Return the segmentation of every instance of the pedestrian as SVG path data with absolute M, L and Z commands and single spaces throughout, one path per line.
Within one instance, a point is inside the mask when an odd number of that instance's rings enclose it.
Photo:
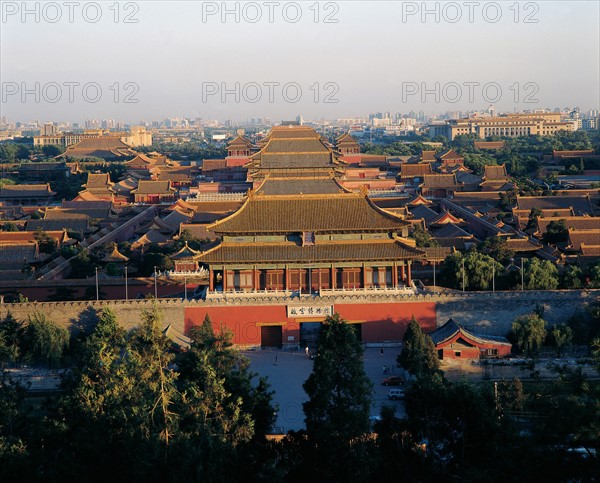
M 308 344 L 305 349 L 305 353 L 308 357 L 309 353 L 309 349 Z
M 274 365 L 276 366 L 278 363 L 278 357 L 276 354 L 275 359 Z
M 380 356 L 383 356 L 384 352 L 384 350 L 382 347 L 380 350 Z

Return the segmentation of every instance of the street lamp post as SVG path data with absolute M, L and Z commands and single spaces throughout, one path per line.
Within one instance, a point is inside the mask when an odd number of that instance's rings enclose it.
M 492 287 L 494 293 L 495 291 L 495 266 L 496 265 L 492 264 Z
M 462 289 L 463 295 L 465 292 L 465 264 L 464 259 L 463 257 L 462 264 Z
M 524 289 L 524 272 L 523 257 L 521 257 L 521 291 L 525 290 Z
M 433 262 L 433 279 L 434 293 L 436 289 L 436 270 L 435 259 Z
M 184 300 L 187 300 L 187 277 L 184 276 Z
M 157 299 L 157 268 L 158 267 L 154 266 L 154 291 L 155 299 Z
M 125 299 L 127 302 L 128 298 L 128 267 L 126 266 L 124 267 L 125 275 Z
M 98 274 L 98 267 L 95 267 L 95 275 L 96 293 L 96 301 L 99 301 L 99 293 Z

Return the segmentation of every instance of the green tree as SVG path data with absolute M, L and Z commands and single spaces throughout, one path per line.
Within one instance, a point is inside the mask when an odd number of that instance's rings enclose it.
M 50 157 L 55 157 L 61 154 L 64 150 L 57 146 L 52 145 L 42 146 L 42 151 L 45 156 Z
M 527 356 L 534 357 L 538 352 L 546 337 L 545 321 L 538 315 L 534 313 L 518 317 L 512 323 L 510 336 L 520 351 L 524 352 Z
M 556 349 L 557 357 L 560 357 L 562 352 L 563 348 L 572 343 L 573 339 L 573 332 L 571 328 L 566 324 L 555 324 L 549 332 L 549 338 L 551 343 Z
M 15 232 L 19 231 L 19 230 L 16 224 L 11 222 L 6 222 L 1 226 L 1 230 L 3 231 L 10 232 Z
M 2 143 L 0 146 L 0 163 L 13 163 L 17 161 L 18 147 L 13 143 Z
M 593 339 L 590 345 L 592 357 L 593 357 L 594 363 L 598 372 L 600 373 L 600 338 L 596 338 L 594 339 Z
M 61 359 L 69 344 L 69 334 L 68 330 L 57 326 L 53 321 L 48 319 L 43 313 L 36 311 L 28 317 L 28 321 L 24 331 L 23 340 L 26 349 L 24 352 L 31 356 L 34 361 L 39 362 L 45 362 L 51 366 L 57 364 Z
M 44 231 L 40 228 L 37 228 L 34 234 L 34 237 L 38 244 L 40 252 L 47 254 L 52 254 L 56 252 L 58 244 L 57 244 L 56 240 L 51 237 Z
M 526 226 L 525 231 L 532 233 L 537 231 L 538 229 L 538 220 L 542 213 L 540 209 L 536 208 L 531 208 L 528 218 L 528 222 Z
M 600 288 L 600 263 L 596 263 L 596 264 L 592 266 L 589 270 L 590 276 L 590 285 L 594 288 Z
M 0 377 L 0 481 L 20 481 L 27 473 L 27 465 L 30 454 L 27 442 L 28 417 L 25 400 L 26 388 L 11 380 L 5 372 Z
M 583 283 L 582 281 L 583 275 L 582 271 L 579 267 L 575 266 L 569 266 L 564 270 L 562 278 L 562 286 L 567 289 L 577 289 L 583 287 Z
M 202 325 L 189 331 L 192 342 L 190 349 L 178 356 L 176 361 L 180 370 L 179 389 L 182 396 L 184 432 L 184 445 L 193 457 L 194 466 L 190 466 L 190 462 L 183 462 L 184 475 L 200 475 L 209 481 L 227 481 L 235 478 L 234 471 L 238 460 L 251 441 L 262 441 L 273 424 L 275 409 L 272 405 L 272 393 L 265 378 L 259 378 L 257 385 L 252 382 L 256 374 L 249 371 L 249 361 L 234 348 L 231 342 L 232 333 L 228 331 L 214 332 L 211 321 L 207 314 Z M 246 464 L 240 459 L 238 464 Z
M 23 333 L 23 324 L 19 322 L 13 317 L 10 310 L 4 320 L 0 322 L 0 363 L 10 362 L 15 365 L 21 354 L 21 348 Z
M 465 290 L 487 290 L 492 288 L 493 275 L 497 277 L 502 273 L 504 267 L 490 256 L 480 253 L 475 250 L 471 250 L 466 254 L 456 252 L 446 257 L 442 273 L 442 278 L 453 288 L 462 289 L 464 280 Z
M 508 248 L 506 238 L 496 236 L 492 237 L 488 237 L 479 245 L 478 250 L 482 253 L 487 255 L 496 261 L 504 265 L 508 264 L 513 257 L 514 259 L 514 251 Z
M 413 316 L 407 328 L 404 336 L 402 350 L 397 359 L 398 364 L 403 368 L 412 374 L 418 379 L 431 379 L 441 375 L 439 358 L 437 356 L 433 342 L 429 336 L 424 334 L 419 324 Z
M 91 254 L 87 249 L 83 249 L 80 253 L 69 259 L 71 270 L 69 278 L 77 279 L 90 277 L 95 275 L 95 268 L 100 265 L 100 260 L 95 254 Z
M 202 240 L 197 237 L 195 237 L 189 229 L 182 230 L 178 240 L 177 247 L 179 249 L 183 248 L 186 242 L 191 249 L 196 250 L 200 250 L 203 244 Z
M 552 221 L 549 223 L 543 236 L 543 241 L 548 244 L 554 244 L 562 242 L 566 242 L 568 239 L 568 230 L 563 220 L 556 221 Z
M 548 260 L 540 260 L 536 258 L 532 258 L 524 262 L 524 288 L 527 290 L 553 290 L 557 289 L 559 284 L 557 267 L 553 263 Z
M 154 266 L 159 271 L 169 270 L 173 268 L 173 263 L 171 259 L 163 253 L 151 252 L 146 252 L 143 256 L 142 261 L 140 265 L 139 270 L 140 275 L 145 276 L 150 276 L 154 274 Z
M 435 247 L 439 246 L 439 244 L 428 232 L 424 230 L 420 227 L 418 227 L 412 232 L 411 236 L 416 242 L 416 246 L 420 248 Z
M 310 400 L 303 404 L 306 426 L 309 437 L 318 442 L 326 442 L 332 440 L 347 442 L 366 433 L 369 428 L 369 412 L 371 401 L 372 384 L 364 371 L 363 350 L 353 328 L 337 314 L 325 318 L 318 340 L 318 351 L 314 363 L 313 371 L 303 386 Z

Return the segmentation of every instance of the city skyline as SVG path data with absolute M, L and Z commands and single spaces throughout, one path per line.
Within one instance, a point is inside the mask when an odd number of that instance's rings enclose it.
M 216 2 L 123 2 L 93 10 L 85 4 L 71 12 L 60 1 L 54 10 L 38 3 L 3 2 L 0 56 L 3 116 L 12 119 L 68 120 L 121 119 L 128 123 L 168 117 L 241 120 L 259 116 L 277 120 L 301 113 L 306 120 L 360 117 L 372 111 L 411 112 L 477 111 L 493 104 L 499 112 L 534 110 L 552 106 L 579 106 L 583 113 L 600 105 L 598 4 L 593 2 L 519 2 L 496 9 L 488 2 L 470 11 L 468 2 L 377 2 L 376 8 L 365 2 L 331 2 L 312 4 L 281 3 L 281 10 L 268 11 L 268 2 L 228 3 L 226 7 Z M 176 20 L 178 29 L 168 29 Z

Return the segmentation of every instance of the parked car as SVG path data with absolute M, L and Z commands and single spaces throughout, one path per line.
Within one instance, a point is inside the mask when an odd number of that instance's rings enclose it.
M 392 400 L 396 400 L 403 399 L 404 397 L 404 390 L 402 389 L 397 388 L 395 389 L 390 389 L 389 393 L 388 394 L 388 398 Z
M 387 386 L 398 386 L 404 383 L 403 379 L 399 376 L 392 376 L 386 378 L 382 380 L 382 385 Z

